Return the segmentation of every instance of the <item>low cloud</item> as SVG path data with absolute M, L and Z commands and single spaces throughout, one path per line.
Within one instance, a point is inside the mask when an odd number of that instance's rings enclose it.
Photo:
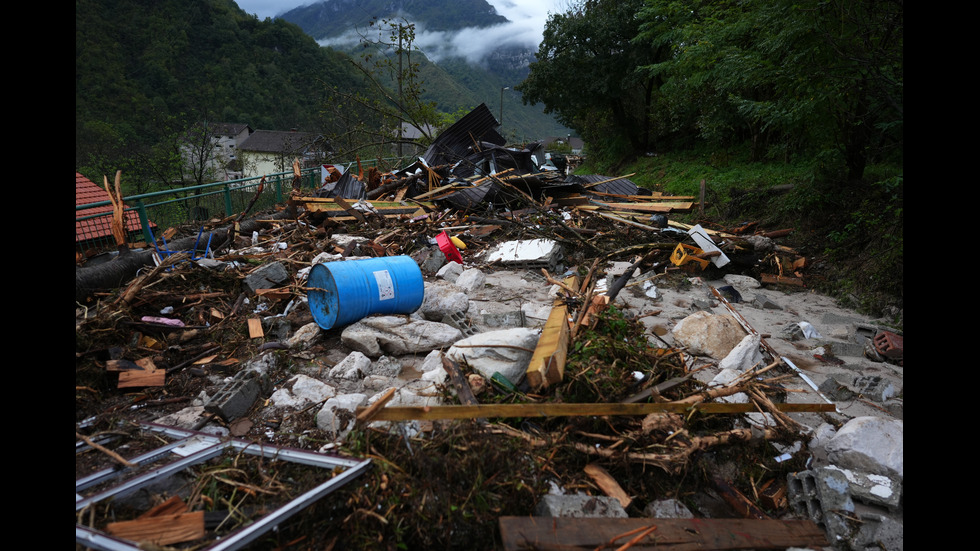
M 425 54 L 427 58 L 435 62 L 454 57 L 463 58 L 472 63 L 481 65 L 494 50 L 503 47 L 521 47 L 536 51 L 542 39 L 542 34 L 552 3 L 533 1 L 525 5 L 509 0 L 490 0 L 499 13 L 508 18 L 510 22 L 485 28 L 471 27 L 456 31 L 428 31 L 417 24 L 415 46 Z M 356 31 L 351 31 L 340 37 L 319 41 L 321 45 L 344 49 L 357 45 L 361 41 L 361 37 Z

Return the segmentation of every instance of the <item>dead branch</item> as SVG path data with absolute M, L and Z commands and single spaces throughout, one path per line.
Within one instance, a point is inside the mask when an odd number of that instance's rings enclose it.
M 86 436 L 81 434 L 76 431 L 76 437 L 84 442 L 91 447 L 105 454 L 114 460 L 126 467 L 134 467 L 136 465 L 114 452 L 96 443 Z

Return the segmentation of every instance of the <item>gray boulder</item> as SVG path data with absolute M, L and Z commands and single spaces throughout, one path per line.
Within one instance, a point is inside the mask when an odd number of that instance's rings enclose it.
M 345 328 L 341 336 L 342 344 L 369 357 L 378 357 L 384 354 L 396 356 L 424 352 L 447 347 L 463 337 L 459 329 L 442 323 L 396 316 L 379 316 L 364 319 Z
M 718 360 L 725 358 L 743 339 L 747 334 L 735 319 L 728 315 L 718 315 L 702 311 L 698 311 L 679 321 L 672 332 L 676 342 L 683 346 L 687 347 L 690 353 L 696 355 L 705 355 Z
M 540 334 L 539 330 L 527 328 L 513 328 L 478 334 L 459 341 L 446 352 L 447 357 L 459 363 L 465 362 L 487 379 L 491 379 L 495 373 L 499 373 L 516 385 L 523 379 Z

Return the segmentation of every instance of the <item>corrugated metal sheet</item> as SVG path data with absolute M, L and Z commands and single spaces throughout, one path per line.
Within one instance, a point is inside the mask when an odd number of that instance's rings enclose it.
M 617 179 L 612 181 L 602 183 L 586 189 L 585 192 L 591 191 L 617 195 L 651 195 L 650 191 L 640 187 L 636 184 L 628 179 Z M 613 178 L 612 176 L 598 175 L 576 175 L 569 178 L 567 181 L 573 183 L 579 183 L 585 186 Z
M 340 179 L 336 182 L 326 184 L 315 193 L 315 197 L 326 198 L 338 198 L 357 200 L 366 198 L 366 189 L 364 183 L 352 177 L 349 171 L 343 174 Z
M 485 203 L 494 203 L 498 205 L 501 203 L 494 200 L 498 197 L 499 185 L 491 181 L 471 188 L 460 190 L 446 197 L 444 200 L 456 208 L 463 210 L 471 210 L 476 208 Z
M 485 141 L 502 146 L 507 142 L 495 130 L 499 123 L 485 104 L 481 104 L 440 134 L 430 146 L 423 156 L 427 166 L 438 166 L 455 163 L 465 157 L 473 145 L 481 141 Z

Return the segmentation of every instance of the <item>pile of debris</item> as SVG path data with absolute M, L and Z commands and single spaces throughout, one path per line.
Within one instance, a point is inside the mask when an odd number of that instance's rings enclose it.
M 806 260 L 750 225 L 721 231 L 668 219 L 693 207 L 693 198 L 653 196 L 625 178 L 565 176 L 533 147 L 506 149 L 483 105 L 441 135 L 418 162 L 393 174 L 357 174 L 328 166 L 322 188 L 295 191 L 281 211 L 213 223 L 205 251 L 177 240 L 171 249 L 194 248 L 154 260 L 115 289 L 91 284 L 122 268 L 85 268 L 76 272 L 76 540 L 83 548 L 136 549 L 142 543 L 211 549 L 266 548 L 614 548 L 745 549 L 902 547 L 902 336 L 873 319 L 837 314 L 830 300 L 805 291 Z

